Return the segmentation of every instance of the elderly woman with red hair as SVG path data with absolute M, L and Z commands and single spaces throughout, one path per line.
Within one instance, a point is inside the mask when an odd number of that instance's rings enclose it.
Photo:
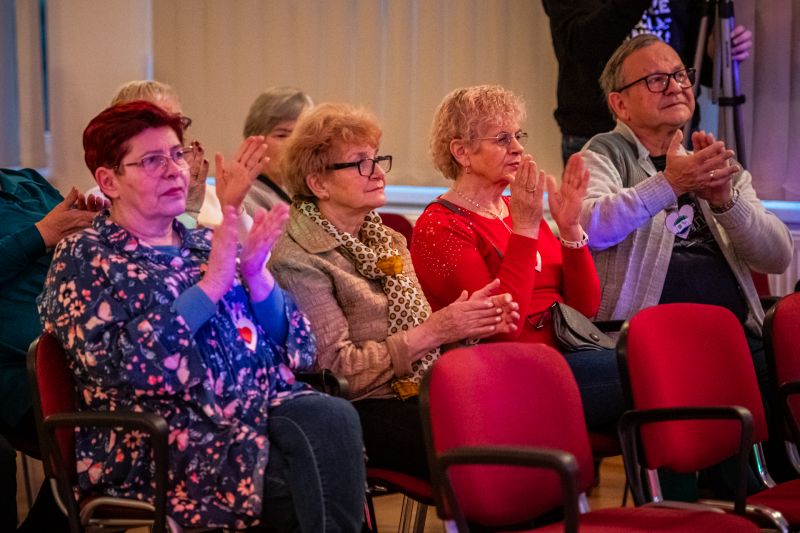
M 348 402 L 320 394 L 294 380 L 293 371 L 313 366 L 315 346 L 307 321 L 265 268 L 266 259 L 286 220 L 286 206 L 256 213 L 251 231 L 240 244 L 237 229 L 239 205 L 224 205 L 224 220 L 216 230 L 188 230 L 174 219 L 185 211 L 190 149 L 184 146 L 182 119 L 148 102 L 138 101 L 109 107 L 91 121 L 84 132 L 85 159 L 103 193 L 111 200 L 111 208 L 94 219 L 93 226 L 62 241 L 56 250 L 39 306 L 46 330 L 54 333 L 67 350 L 82 409 L 149 411 L 164 416 L 170 428 L 168 513 L 180 525 L 243 528 L 261 524 L 278 531 L 356 531 L 361 525 L 364 475 L 363 454 L 358 418 Z M 76 439 L 79 484 L 83 491 L 148 500 L 152 497 L 152 478 L 147 449 L 136 436 L 99 429 L 81 429 Z M 238 181 L 259 166 L 264 153 L 263 136 L 246 139 L 230 163 L 217 153 L 217 175 Z

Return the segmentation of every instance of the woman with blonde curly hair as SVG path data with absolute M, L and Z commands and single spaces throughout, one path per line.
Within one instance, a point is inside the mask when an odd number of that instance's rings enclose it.
M 548 310 L 555 301 L 566 303 L 590 318 L 597 312 L 600 296 L 599 280 L 587 244 L 587 238 L 578 221 L 582 201 L 586 193 L 588 176 L 579 157 L 570 158 L 559 187 L 552 176 L 546 176 L 523 147 L 528 135 L 522 128 L 526 115 L 524 101 L 510 91 L 499 86 L 482 85 L 454 90 L 444 98 L 435 113 L 430 144 L 435 166 L 452 182 L 450 189 L 424 210 L 414 229 L 412 256 L 419 280 L 433 309 L 448 305 L 464 290 L 471 291 L 496 278 L 500 280 L 502 292 L 509 292 L 519 304 L 522 321 L 516 330 L 491 336 L 490 341 L 540 342 L 556 346 Z M 623 407 L 621 389 L 614 350 L 593 350 L 564 353 L 582 391 L 588 426 L 595 429 L 615 422 Z M 547 187 L 550 213 L 559 231 L 559 238 L 555 237 L 543 216 L 543 194 Z M 502 195 L 508 186 L 511 196 Z
M 498 282 L 489 280 L 482 286 L 456 296 L 454 302 L 432 313 L 416 278 L 404 237 L 383 224 L 375 210 L 386 204 L 385 175 L 391 169 L 392 155 L 380 155 L 381 130 L 374 116 L 362 109 L 343 104 L 322 104 L 301 117 L 283 155 L 283 173 L 294 201 L 285 235 L 274 248 L 269 266 L 280 285 L 293 293 L 300 308 L 307 314 L 317 341 L 317 365 L 348 378 L 351 398 L 361 420 L 369 466 L 388 468 L 421 478 L 429 477 L 416 396 L 420 376 L 438 356 L 441 345 L 513 330 L 518 316 L 508 295 L 493 296 Z

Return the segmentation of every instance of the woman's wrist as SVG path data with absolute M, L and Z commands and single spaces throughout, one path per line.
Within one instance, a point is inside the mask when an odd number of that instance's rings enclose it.
M 251 301 L 255 303 L 263 301 L 267 299 L 275 286 L 275 280 L 265 267 L 262 274 L 245 278 L 245 282 L 247 285 Z
M 585 234 L 580 224 L 574 224 L 563 228 L 559 225 L 559 236 L 562 241 L 573 242 L 578 242 L 582 240 Z

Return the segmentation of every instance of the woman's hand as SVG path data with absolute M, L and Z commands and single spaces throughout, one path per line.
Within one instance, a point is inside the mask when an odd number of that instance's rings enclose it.
M 518 303 L 514 301 L 511 293 L 495 294 L 500 286 L 500 279 L 495 279 L 482 288 L 472 293 L 468 300 L 473 301 L 480 301 L 488 299 L 494 307 L 501 310 L 500 316 L 501 320 L 497 325 L 497 329 L 494 333 L 510 333 L 517 330 L 517 324 L 520 318 Z
M 46 248 L 52 248 L 63 238 L 77 231 L 90 226 L 95 215 L 94 211 L 101 209 L 106 205 L 98 198 L 90 195 L 90 199 L 93 209 L 88 209 L 89 205 L 84 197 L 74 186 L 65 199 L 57 205 L 35 225 L 41 236 Z
M 555 179 L 551 176 L 547 175 L 548 198 L 550 213 L 558 227 L 561 238 L 570 241 L 580 241 L 583 235 L 583 231 L 579 223 L 583 200 L 586 196 L 589 179 L 589 170 L 583 168 L 583 159 L 577 152 L 570 157 L 565 168 L 560 189 L 557 188 Z
M 240 271 L 249 289 L 250 297 L 253 302 L 260 302 L 267 298 L 272 290 L 275 282 L 273 277 L 266 266 L 270 251 L 282 234 L 284 227 L 289 216 L 289 206 L 279 201 L 269 212 L 260 207 L 253 216 L 253 225 L 243 244 L 240 257 Z
M 544 172 L 540 171 L 530 155 L 525 155 L 521 161 L 515 177 L 510 186 L 511 193 L 510 204 L 510 212 L 513 219 L 513 232 L 532 238 L 538 238 L 539 227 L 543 216 L 543 206 Z
M 209 258 L 205 274 L 197 284 L 215 305 L 232 286 L 236 272 L 236 263 L 238 240 L 238 230 L 239 218 L 238 209 L 232 206 L 222 206 L 223 218 L 221 223 L 214 231 Z
M 191 160 L 189 168 L 190 176 L 186 206 L 186 211 L 192 213 L 196 213 L 200 211 L 204 200 L 206 179 L 208 175 L 209 167 L 209 161 L 204 158 L 204 149 L 199 141 L 195 140 L 190 143 L 192 150 Z
M 261 171 L 262 160 L 267 149 L 263 136 L 251 136 L 243 141 L 230 163 L 226 165 L 224 158 L 221 153 L 216 153 L 216 183 L 217 195 L 220 200 L 221 205 L 230 205 L 239 208 L 251 186 Z

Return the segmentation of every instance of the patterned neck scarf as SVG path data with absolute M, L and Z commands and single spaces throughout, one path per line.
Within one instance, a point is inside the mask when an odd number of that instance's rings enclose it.
M 389 316 L 388 331 L 390 335 L 422 324 L 430 315 L 430 309 L 423 295 L 414 282 L 403 274 L 403 263 L 398 250 L 392 247 L 392 240 L 378 214 L 372 211 L 366 216 L 359 232 L 361 240 L 349 233 L 341 231 L 323 217 L 315 204 L 308 201 L 300 201 L 296 205 L 300 212 L 309 218 L 325 230 L 346 250 L 358 272 L 366 278 L 380 280 L 384 292 L 388 300 Z M 412 376 L 404 378 L 395 377 L 391 388 L 402 399 L 418 394 L 419 384 L 423 375 L 441 353 L 437 347 L 412 364 Z

